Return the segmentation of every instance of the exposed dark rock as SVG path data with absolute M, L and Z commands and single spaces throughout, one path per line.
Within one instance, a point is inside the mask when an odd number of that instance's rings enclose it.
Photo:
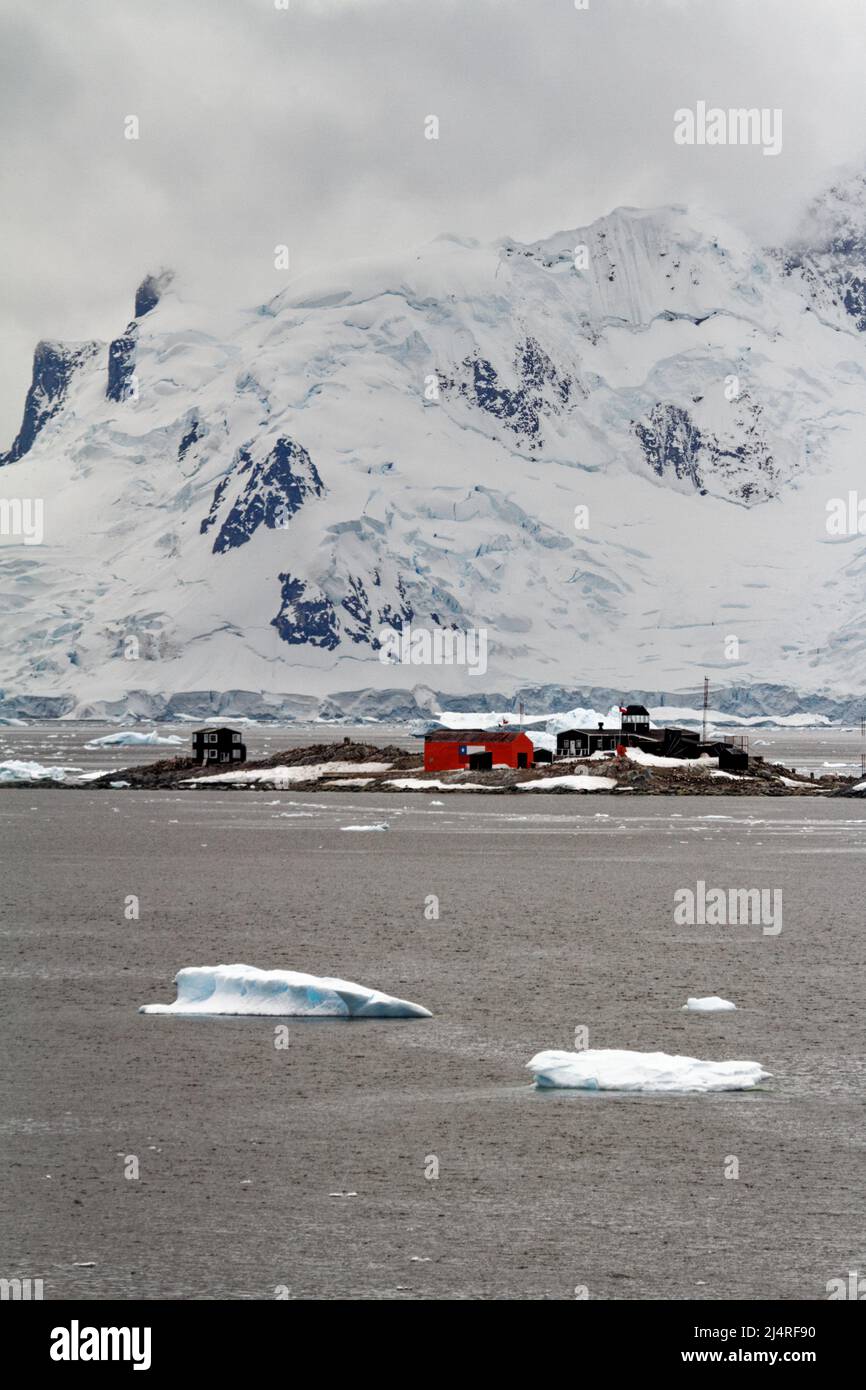
M 0 456 L 0 466 L 16 461 L 28 453 L 40 432 L 48 422 L 61 411 L 66 400 L 69 385 L 74 374 L 98 353 L 101 345 L 96 342 L 68 345 L 55 342 L 41 341 L 34 351 L 32 379 L 25 401 L 22 425 L 10 449 Z
M 243 485 L 222 524 L 213 546 L 213 553 L 222 553 L 245 544 L 262 523 L 269 528 L 285 527 L 307 498 L 321 496 L 325 489 L 317 470 L 306 450 L 289 438 L 280 437 L 264 461 L 256 463 L 247 447 L 240 448 L 226 477 L 217 485 L 208 515 L 199 527 L 203 533 L 216 523 L 227 486 L 231 481 L 243 478 Z
M 337 619 L 331 602 L 324 596 L 308 596 L 310 586 L 288 574 L 280 574 L 282 608 L 270 624 L 275 626 L 282 640 L 291 645 L 301 645 L 306 644 L 332 651 L 339 643 Z

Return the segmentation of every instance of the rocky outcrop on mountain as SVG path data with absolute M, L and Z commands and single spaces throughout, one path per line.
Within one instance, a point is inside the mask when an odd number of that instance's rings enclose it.
M 0 466 L 18 461 L 30 451 L 40 433 L 48 423 L 60 414 L 66 401 L 69 387 L 74 375 L 92 362 L 99 352 L 101 345 L 96 341 L 77 344 L 65 344 L 43 341 L 35 348 L 31 384 L 26 397 L 21 427 L 9 450 L 0 454 Z

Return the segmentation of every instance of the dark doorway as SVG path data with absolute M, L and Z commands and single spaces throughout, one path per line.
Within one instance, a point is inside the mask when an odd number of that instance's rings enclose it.
M 474 771 L 481 771 L 492 770 L 493 762 L 493 756 L 492 752 L 487 751 L 482 753 L 469 754 L 469 770 Z
M 518 752 L 517 757 L 517 765 L 518 769 L 523 769 L 527 768 L 527 754 Z

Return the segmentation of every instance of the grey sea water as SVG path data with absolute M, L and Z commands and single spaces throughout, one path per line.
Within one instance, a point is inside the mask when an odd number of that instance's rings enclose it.
M 281 1286 L 294 1298 L 570 1298 L 583 1286 L 594 1299 L 824 1299 L 828 1280 L 866 1267 L 864 1041 L 866 807 L 856 801 L 467 795 L 463 797 L 18 791 L 0 794 L 3 885 L 0 936 L 0 1174 L 0 1276 L 43 1277 L 46 1298 L 272 1298 Z M 142 1017 L 139 1004 L 171 1000 L 177 968 L 225 961 L 337 974 L 428 1005 L 431 1021 L 290 1022 L 288 1048 L 275 1048 L 275 1020 Z M 589 1029 L 589 1045 L 761 1061 L 774 1077 L 756 1093 L 652 1097 L 534 1091 L 524 1064 L 540 1048 L 572 1048 L 577 1026 Z M 673 893 L 701 879 L 709 886 L 782 888 L 785 921 L 778 937 L 752 927 L 675 927 Z M 718 993 L 737 1002 L 738 1012 L 700 1018 L 680 1011 L 688 996 Z M 387 833 L 349 834 L 341 826 L 385 821 Z M 139 898 L 138 921 L 124 916 L 130 894 Z

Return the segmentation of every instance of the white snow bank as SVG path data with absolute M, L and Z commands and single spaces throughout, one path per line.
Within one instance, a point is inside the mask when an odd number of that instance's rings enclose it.
M 368 785 L 375 780 L 371 777 L 357 777 L 355 778 L 339 778 L 329 779 L 327 785 L 330 787 L 357 786 Z
M 408 777 L 397 779 L 388 779 L 385 785 L 403 790 L 427 790 L 452 791 L 475 790 L 492 792 L 503 790 L 496 786 L 487 787 L 482 784 L 466 783 L 451 783 L 433 779 L 427 780 L 417 777 Z
M 527 1064 L 539 1088 L 575 1088 L 580 1089 L 649 1092 L 700 1092 L 749 1089 L 770 1075 L 758 1063 L 740 1060 L 713 1062 L 659 1052 L 651 1053 L 617 1050 L 596 1049 L 575 1053 L 551 1050 L 539 1052 Z
M 585 774 L 574 774 L 549 777 L 529 782 L 518 783 L 516 788 L 520 791 L 543 790 L 550 790 L 558 786 L 573 791 L 581 792 L 604 791 L 611 791 L 617 787 L 616 781 L 610 778 Z
M 368 832 L 371 831 L 388 831 L 390 827 L 389 823 L 378 823 L 366 825 L 350 825 L 341 827 L 342 831 Z
M 53 780 L 64 781 L 67 773 L 81 773 L 82 769 L 73 767 L 55 766 L 47 766 L 34 761 L 8 760 L 0 763 L 0 783 L 9 783 L 19 781 Z
M 186 740 L 176 735 L 160 736 L 156 730 L 146 733 L 124 730 L 95 739 L 84 745 L 88 749 L 94 749 L 112 746 L 176 746 L 185 744 Z
M 316 1016 L 346 1018 L 372 1018 L 431 1017 L 430 1012 L 421 1006 L 345 980 L 282 970 L 267 971 L 241 964 L 207 967 L 186 967 L 175 975 L 177 998 L 172 1004 L 143 1005 L 138 1012 L 147 1014 L 285 1016 Z
M 244 771 L 240 769 L 210 776 L 185 779 L 185 783 L 242 783 L 265 782 L 285 785 L 295 782 L 314 781 L 331 772 L 338 774 L 353 773 L 381 773 L 390 769 L 392 763 L 362 763 L 346 761 L 333 761 L 325 763 L 308 765 L 278 766 Z
M 697 759 L 687 759 L 661 756 L 650 753 L 640 748 L 627 747 L 626 754 L 629 760 L 644 766 L 664 768 L 688 767 L 705 769 L 718 767 L 718 758 L 712 758 L 704 753 Z
M 683 1011 L 706 1013 L 736 1010 L 736 1006 L 733 1002 L 725 1000 L 718 996 L 709 996 L 707 997 L 689 997 L 686 1004 L 681 1007 Z

